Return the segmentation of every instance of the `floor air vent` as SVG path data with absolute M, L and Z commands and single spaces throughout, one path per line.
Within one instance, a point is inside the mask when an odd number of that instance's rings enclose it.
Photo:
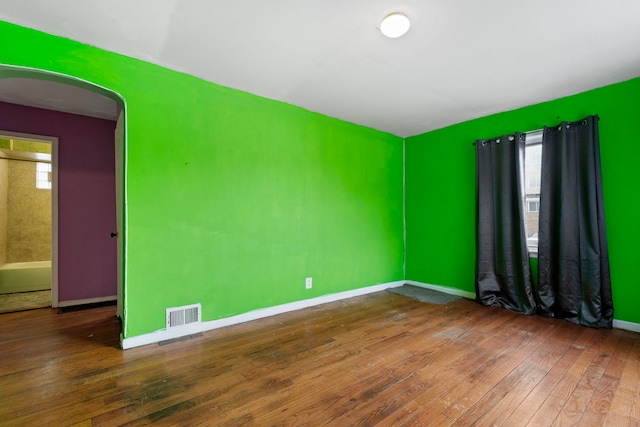
M 201 305 L 199 304 L 185 306 L 166 309 L 166 329 L 189 324 L 201 322 Z

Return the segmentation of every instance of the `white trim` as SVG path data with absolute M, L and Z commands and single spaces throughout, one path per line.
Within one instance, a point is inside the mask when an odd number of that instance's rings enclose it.
M 115 192 L 116 222 L 116 255 L 117 259 L 116 264 L 116 271 L 117 277 L 116 281 L 117 291 L 117 318 L 122 319 L 124 314 L 123 300 L 123 267 L 124 229 L 123 223 L 124 201 L 125 188 L 123 188 L 124 182 L 124 172 L 125 168 L 124 161 L 124 146 L 126 137 L 125 112 L 123 108 L 119 113 L 114 132 L 115 171 L 115 181 L 116 187 Z
M 428 284 L 425 283 L 407 280 L 406 284 L 425 288 L 434 290 L 453 295 L 455 295 L 475 300 L 475 293 L 465 291 L 454 288 L 444 286 Z M 640 332 L 640 323 L 635 323 L 621 320 L 613 319 L 613 327 L 616 328 L 636 332 Z
M 66 307 L 80 305 L 90 304 L 111 301 L 116 301 L 118 296 L 114 295 L 112 296 L 100 297 L 92 298 L 77 300 L 63 301 L 59 302 L 58 307 Z
M 470 299 L 475 300 L 476 296 L 475 293 L 465 291 L 455 288 L 445 286 L 429 284 L 420 282 L 408 280 L 404 283 L 415 286 L 434 290 L 442 292 L 447 294 L 459 296 Z
M 126 350 L 132 348 L 202 332 L 242 323 L 301 309 L 376 292 L 404 285 L 406 281 L 395 281 L 323 296 L 256 310 L 238 315 L 212 321 L 195 324 L 189 324 L 178 327 L 174 327 L 169 330 L 163 329 L 150 333 L 128 338 L 121 337 L 121 347 Z
M 44 69 L 5 63 L 0 63 L 0 74 L 0 79 L 15 77 L 47 80 L 65 84 L 70 84 L 71 81 L 79 84 L 74 86 L 89 90 L 98 88 L 100 92 L 92 91 L 109 98 L 117 102 L 121 102 L 123 107 L 126 105 L 125 99 L 117 92 L 104 86 L 82 78 L 54 71 Z M 18 74 L 13 74 L 7 77 L 1 75 L 5 71 L 14 71 L 19 73 L 23 73 L 26 75 Z M 42 78 L 43 75 L 50 78 Z
M 261 309 L 226 318 L 202 323 L 185 325 L 181 327 L 175 327 L 170 330 L 163 329 L 150 333 L 129 338 L 121 338 L 121 346 L 124 350 L 136 347 L 216 329 L 259 319 L 305 308 L 367 294 L 401 286 L 406 284 L 434 290 L 453 295 L 475 300 L 475 293 L 445 286 L 429 284 L 410 280 L 401 280 L 343 292 Z M 640 324 L 631 322 L 613 319 L 613 327 L 640 333 Z M 100 301 L 86 300 L 72 302 L 82 304 Z M 115 295 L 104 300 L 116 299 Z M 64 302 L 61 306 L 69 304 Z
M 58 139 L 56 136 L 54 141 L 52 141 L 52 225 L 52 256 L 52 308 L 57 308 L 59 305 L 59 221 L 59 202 L 58 198 L 59 192 L 58 184 L 59 172 L 59 146 Z
M 618 320 L 614 319 L 613 322 L 613 327 L 620 329 L 628 330 L 631 331 L 636 332 L 640 332 L 640 324 L 621 320 Z

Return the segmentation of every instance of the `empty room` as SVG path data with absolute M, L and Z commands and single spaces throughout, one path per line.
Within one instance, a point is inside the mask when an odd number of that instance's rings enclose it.
M 133 2 L 0 0 L 0 424 L 10 426 L 211 425 L 640 426 L 640 298 L 636 254 L 640 235 L 637 161 L 640 138 L 640 3 L 634 0 L 599 1 L 318 1 L 299 2 L 146 0 Z

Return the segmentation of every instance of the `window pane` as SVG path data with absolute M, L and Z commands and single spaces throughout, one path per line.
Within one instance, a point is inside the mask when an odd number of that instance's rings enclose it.
M 52 171 L 50 163 L 46 163 L 38 162 L 36 165 L 36 188 L 41 189 L 51 189 L 51 171 Z
M 540 142 L 541 133 L 531 133 L 527 135 L 527 144 L 525 148 L 525 177 L 524 175 L 526 208 L 525 223 L 525 228 L 527 236 L 527 242 L 530 250 L 536 252 L 538 241 L 538 231 L 539 209 L 541 173 L 541 156 L 542 146 Z

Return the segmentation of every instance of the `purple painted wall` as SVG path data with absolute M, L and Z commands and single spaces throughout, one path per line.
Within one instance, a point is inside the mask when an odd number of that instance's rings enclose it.
M 116 239 L 110 238 L 110 233 L 116 230 L 115 191 L 115 165 L 114 132 L 117 122 L 0 102 L 0 130 L 59 137 L 58 186 L 58 208 L 59 302 L 113 296 L 117 293 L 116 258 Z

